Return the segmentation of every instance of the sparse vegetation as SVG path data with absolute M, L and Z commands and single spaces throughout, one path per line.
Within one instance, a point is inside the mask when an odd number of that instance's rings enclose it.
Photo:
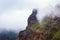
M 19 33 L 18 40 L 60 40 L 60 17 L 57 17 L 57 16 L 53 18 L 51 17 L 45 17 L 43 21 L 42 21 L 40 25 L 39 23 L 35 17 L 37 15 L 32 16 L 34 15 L 30 16 L 32 18 L 27 19 L 29 20 L 29 24 L 26 29 L 27 30 L 23 30 L 25 31 Z M 33 17 L 33 22 L 32 20 Z M 33 14 L 35 14 L 34 12 Z M 35 19 L 34 20 L 34 18 L 35 18 Z M 32 22 L 31 23 L 31 21 L 32 21 Z M 31 25 L 30 26 L 30 24 L 31 24 Z

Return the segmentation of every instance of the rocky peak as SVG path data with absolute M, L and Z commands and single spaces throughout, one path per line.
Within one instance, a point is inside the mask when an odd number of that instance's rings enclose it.
M 35 8 L 32 12 L 33 13 L 29 16 L 28 20 L 28 24 L 26 28 L 26 30 L 19 32 L 19 34 L 17 38 L 17 40 L 60 40 L 60 17 L 56 17 L 52 19 L 53 18 L 48 17 L 46 20 L 46 17 L 42 23 L 42 25 L 38 24 L 40 23 L 38 22 L 36 17 L 37 11 Z M 44 25 L 44 23 L 45 23 L 45 24 Z M 42 27 L 44 28 L 41 28 Z
M 29 26 L 35 23 L 36 21 L 37 23 L 36 13 L 37 15 L 37 10 L 35 9 L 33 9 L 32 14 L 29 16 L 28 21 L 28 26 Z

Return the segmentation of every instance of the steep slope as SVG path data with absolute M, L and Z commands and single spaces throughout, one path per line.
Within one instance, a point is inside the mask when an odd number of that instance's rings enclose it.
M 28 19 L 28 27 L 27 25 L 26 30 L 19 32 L 19 34 L 17 38 L 17 40 L 60 40 L 60 17 L 57 17 L 57 16 L 54 18 L 49 17 L 45 18 L 44 19 L 40 25 L 39 22 L 38 22 L 36 17 L 37 11 L 35 8 L 32 13 Z

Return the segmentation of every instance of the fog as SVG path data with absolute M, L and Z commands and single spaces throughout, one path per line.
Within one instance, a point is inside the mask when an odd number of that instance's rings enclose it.
M 53 18 L 56 16 L 60 17 L 60 2 L 59 4 L 60 1 L 56 0 L 58 1 L 53 1 L 53 4 L 51 0 L 51 3 L 50 3 L 45 7 L 41 9 L 38 10 L 37 18 L 40 23 L 46 16 L 48 17 L 49 16 Z
M 44 17 L 44 16 L 51 14 L 50 12 L 52 12 L 50 11 L 55 9 L 55 5 L 58 4 L 59 4 L 60 1 L 58 0 L 0 0 L 0 30 L 6 29 L 7 30 L 12 30 L 20 32 L 18 31 L 23 30 L 26 28 L 27 24 L 27 20 L 29 16 L 30 15 L 31 15 L 33 9 L 36 8 L 38 9 L 38 13 L 37 16 L 38 14 L 37 18 L 38 20 L 42 20 Z M 48 14 L 48 13 L 49 13 L 50 14 Z

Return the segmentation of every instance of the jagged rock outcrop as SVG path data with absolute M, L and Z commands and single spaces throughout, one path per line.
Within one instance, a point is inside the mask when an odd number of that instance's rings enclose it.
M 39 22 L 37 21 L 36 14 L 37 14 L 37 10 L 35 9 L 32 11 L 32 14 L 29 16 L 29 18 L 28 18 L 28 26 L 26 27 L 26 30 L 20 32 L 18 37 L 17 40 L 37 40 L 40 37 L 40 33 L 35 32 L 35 29 L 33 29 L 35 26 L 41 27 L 39 26 Z M 32 27 L 33 27 L 33 28 Z M 42 35 L 41 36 L 42 36 Z
M 57 17 L 54 18 L 50 18 L 50 17 L 45 18 L 43 22 L 42 21 L 42 25 L 38 24 L 40 23 L 38 22 L 36 17 L 37 11 L 35 8 L 32 13 L 28 19 L 28 24 L 26 28 L 26 30 L 19 32 L 19 34 L 17 38 L 17 40 L 60 40 L 60 17 L 55 16 Z M 42 27 L 42 28 L 41 29 L 41 27 Z
M 30 26 L 35 23 L 37 22 L 36 13 L 37 15 L 37 10 L 35 8 L 32 13 L 28 19 L 28 26 Z

